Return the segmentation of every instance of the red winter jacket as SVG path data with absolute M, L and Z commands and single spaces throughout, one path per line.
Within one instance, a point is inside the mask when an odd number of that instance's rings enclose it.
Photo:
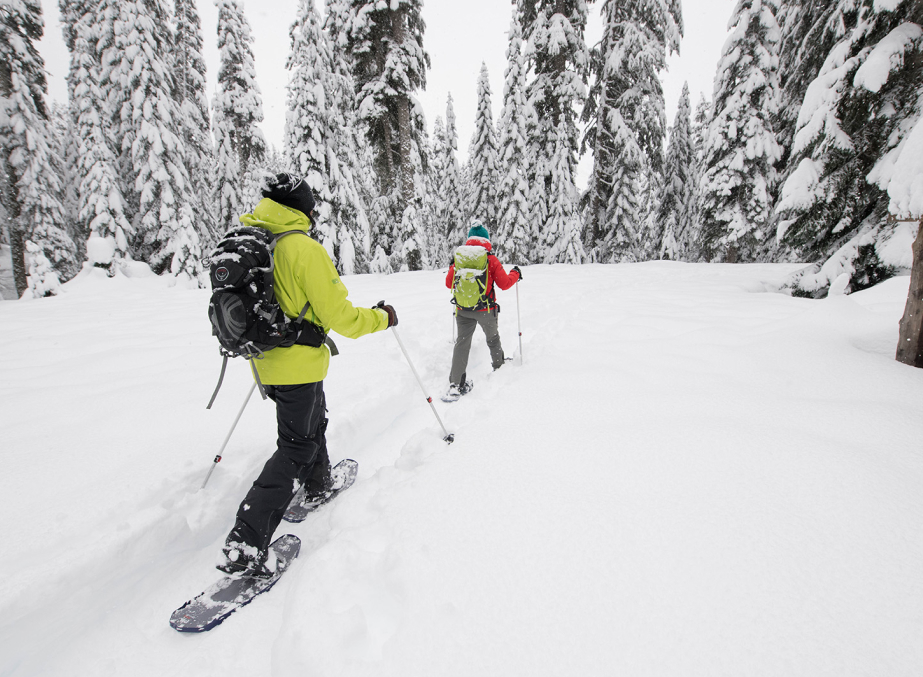
M 520 279 L 517 270 L 507 274 L 498 258 L 491 253 L 492 247 L 490 242 L 482 238 L 475 237 L 469 239 L 465 244 L 469 246 L 483 246 L 488 252 L 488 270 L 486 291 L 489 307 L 480 312 L 485 312 L 496 306 L 495 292 L 493 285 L 495 280 L 501 290 L 508 290 Z M 455 268 L 453 262 L 450 266 L 446 279 L 446 285 L 449 290 L 453 288 Z

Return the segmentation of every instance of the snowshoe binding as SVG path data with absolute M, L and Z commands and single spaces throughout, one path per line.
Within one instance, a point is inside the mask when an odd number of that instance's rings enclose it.
M 241 543 L 232 541 L 225 544 L 222 549 L 223 559 L 215 568 L 233 577 L 264 579 L 272 578 L 275 574 L 275 568 L 268 565 L 268 552 L 262 552 L 256 547 Z

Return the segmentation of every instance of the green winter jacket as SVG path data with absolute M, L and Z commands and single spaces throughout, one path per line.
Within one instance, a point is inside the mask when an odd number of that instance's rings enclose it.
M 279 240 L 274 252 L 275 266 L 274 281 L 276 298 L 284 312 L 291 318 L 297 318 L 307 301 L 311 303 L 305 318 L 345 337 L 355 338 L 388 328 L 388 318 L 384 310 L 357 308 L 347 299 L 347 292 L 327 252 L 321 244 L 306 235 L 292 234 Z M 290 385 L 319 382 L 326 378 L 330 356 L 327 346 L 315 347 L 296 345 L 288 348 L 280 347 L 267 351 L 263 359 L 253 361 L 262 382 L 268 385 Z M 311 221 L 302 212 L 289 208 L 264 197 L 252 212 L 239 217 L 245 226 L 263 227 L 275 234 L 292 230 L 309 231 Z

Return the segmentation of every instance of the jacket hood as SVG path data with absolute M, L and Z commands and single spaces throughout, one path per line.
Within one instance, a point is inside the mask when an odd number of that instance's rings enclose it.
M 489 240 L 481 237 L 471 237 L 466 241 L 465 246 L 480 246 L 484 248 L 489 252 L 492 252 L 492 246 Z
M 275 234 L 293 230 L 301 230 L 307 232 L 311 227 L 311 221 L 306 215 L 299 211 L 285 206 L 268 198 L 263 198 L 256 206 L 251 214 L 245 214 L 240 217 L 240 222 L 247 226 L 262 227 Z

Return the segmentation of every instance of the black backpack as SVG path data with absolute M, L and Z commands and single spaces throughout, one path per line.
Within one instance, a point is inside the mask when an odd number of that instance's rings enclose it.
M 311 304 L 306 304 L 297 318 L 293 320 L 287 317 L 276 300 L 274 292 L 274 249 L 280 238 L 294 234 L 308 235 L 303 231 L 295 230 L 275 235 L 261 227 L 241 227 L 228 232 L 210 255 L 210 279 L 213 292 L 209 304 L 208 313 L 213 335 L 217 337 L 221 346 L 220 351 L 224 359 L 218 385 L 207 408 L 212 405 L 223 380 L 228 357 L 241 356 L 248 360 L 262 359 L 264 352 L 273 348 L 300 345 L 319 347 L 327 343 L 335 355 L 335 349 L 322 327 L 303 319 Z M 266 395 L 255 368 L 251 361 L 251 368 L 264 400 Z

